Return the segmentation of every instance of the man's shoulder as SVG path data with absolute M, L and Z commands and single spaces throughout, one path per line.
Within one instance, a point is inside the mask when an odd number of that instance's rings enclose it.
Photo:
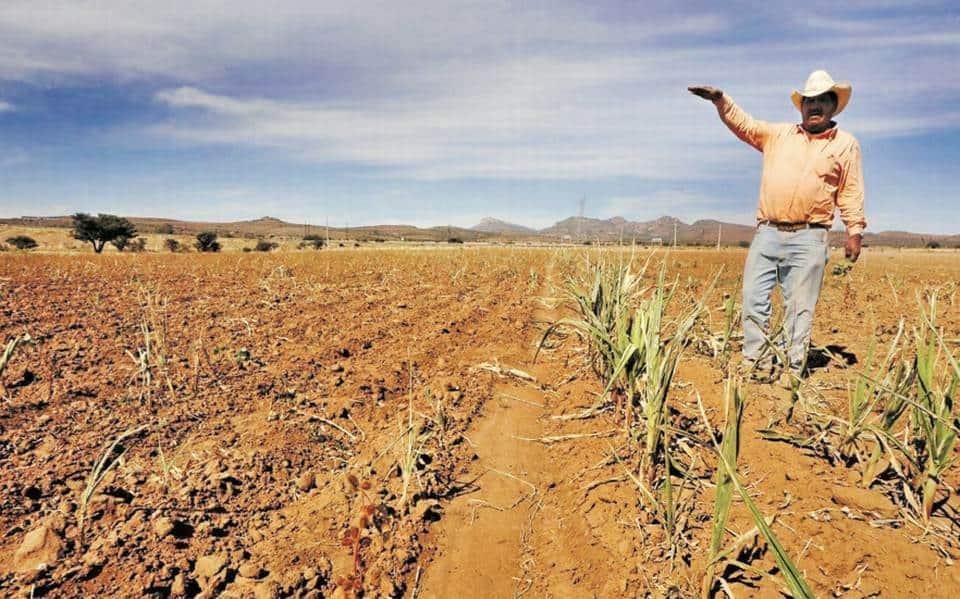
M 853 145 L 859 146 L 859 143 L 856 137 L 851 133 L 843 129 L 838 128 L 836 134 L 836 140 L 844 145 L 854 146 Z
M 796 131 L 797 125 L 793 123 L 783 122 L 767 122 L 768 126 L 772 132 L 778 136 L 788 135 Z

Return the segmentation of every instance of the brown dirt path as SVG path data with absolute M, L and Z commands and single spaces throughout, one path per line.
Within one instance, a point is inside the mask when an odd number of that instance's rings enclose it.
M 532 547 L 528 544 L 532 525 L 541 508 L 544 489 L 554 485 L 544 445 L 536 440 L 545 436 L 543 418 L 547 415 L 550 389 L 543 386 L 538 375 L 547 373 L 547 368 L 532 364 L 532 339 L 515 339 L 503 348 L 507 353 L 498 362 L 533 375 L 537 382 L 516 377 L 505 377 L 494 387 L 494 401 L 487 403 L 469 436 L 477 457 L 463 480 L 472 482 L 446 508 L 443 520 L 431 531 L 432 543 L 437 549 L 426 568 L 421 587 L 413 591 L 413 596 L 425 599 L 439 599 L 447 597 L 520 597 L 531 589 Z M 543 322 L 556 318 L 556 311 L 541 308 L 534 315 L 534 321 Z M 549 292 L 553 269 L 551 261 L 546 267 L 546 279 L 540 289 L 541 297 Z
M 524 574 L 523 541 L 528 521 L 535 515 L 545 478 L 543 448 L 539 443 L 522 440 L 518 437 L 536 438 L 543 434 L 539 419 L 543 409 L 525 402 L 542 402 L 542 394 L 533 387 L 504 382 L 496 388 L 497 397 L 470 438 L 478 457 L 464 479 L 476 481 L 469 489 L 451 502 L 433 537 L 439 547 L 433 561 L 426 569 L 419 597 L 426 599 L 453 597 L 513 597 L 529 584 Z

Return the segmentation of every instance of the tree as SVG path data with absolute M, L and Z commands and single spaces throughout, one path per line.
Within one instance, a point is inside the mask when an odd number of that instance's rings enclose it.
M 29 250 L 38 247 L 37 242 L 31 237 L 24 235 L 19 235 L 17 236 L 6 238 L 6 242 L 18 249 L 23 250 Z
M 940 242 L 935 240 L 930 241 L 926 243 L 926 248 L 931 249 L 939 249 L 941 246 Z
M 194 244 L 198 251 L 205 252 L 219 252 L 222 246 L 217 240 L 217 233 L 212 231 L 204 231 L 196 235 L 197 242 Z
M 108 214 L 100 214 L 96 217 L 83 213 L 75 213 L 73 217 L 73 237 L 78 240 L 91 242 L 96 253 L 101 253 L 106 243 L 115 241 L 121 238 L 126 238 L 126 242 L 120 242 L 125 246 L 128 241 L 137 236 L 136 228 L 131 222 L 124 218 Z
M 164 240 L 164 246 L 171 252 L 175 253 L 181 251 L 181 244 L 177 239 L 173 238 L 168 238 Z

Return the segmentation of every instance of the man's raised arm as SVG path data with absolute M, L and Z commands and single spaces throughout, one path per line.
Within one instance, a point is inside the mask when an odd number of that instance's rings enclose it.
M 738 138 L 761 151 L 770 135 L 772 128 L 768 123 L 755 119 L 737 106 L 731 98 L 718 89 L 710 86 L 690 86 L 687 90 L 697 96 L 713 102 L 721 119 Z

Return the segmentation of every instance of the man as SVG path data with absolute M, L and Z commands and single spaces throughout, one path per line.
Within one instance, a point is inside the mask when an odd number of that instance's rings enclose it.
M 860 254 L 864 221 L 861 154 L 858 142 L 852 135 L 838 128 L 832 118 L 846 107 L 852 92 L 850 83 L 836 83 L 826 71 L 818 70 L 810 74 L 803 90 L 793 92 L 792 101 L 801 114 L 801 125 L 769 123 L 754 119 L 742 110 L 722 90 L 706 86 L 689 87 L 690 92 L 714 103 L 722 120 L 737 137 L 763 153 L 763 165 L 757 214 L 757 229 L 745 263 L 743 284 L 744 370 L 753 372 L 773 367 L 755 362 L 763 356 L 771 310 L 771 293 L 778 282 L 781 286 L 786 307 L 783 337 L 778 343 L 785 354 L 790 375 L 785 375 L 790 382 L 804 373 L 814 314 L 828 257 L 828 233 L 833 223 L 834 207 L 838 208 L 847 230 L 845 253 L 848 260 L 855 262 Z

